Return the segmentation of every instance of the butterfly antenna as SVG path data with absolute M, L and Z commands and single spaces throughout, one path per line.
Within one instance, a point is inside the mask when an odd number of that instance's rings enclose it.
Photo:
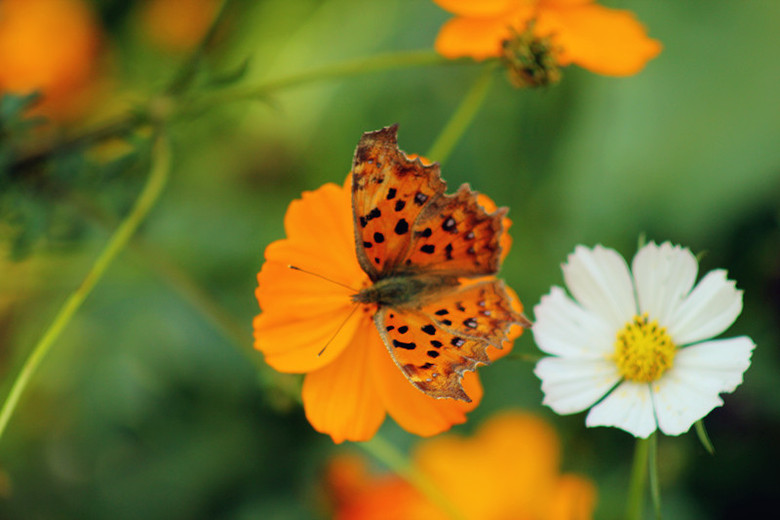
M 358 293 L 359 291 L 345 284 L 326 277 L 321 275 L 298 267 L 293 265 L 286 266 L 291 269 L 311 275 L 330 282 L 353 291 L 354 293 Z
M 332 336 L 318 354 L 317 353 L 318 357 L 322 355 L 326 349 L 332 342 L 348 321 L 353 315 L 360 305 L 361 304 L 356 304 L 347 316 L 339 326 L 336 330 Z

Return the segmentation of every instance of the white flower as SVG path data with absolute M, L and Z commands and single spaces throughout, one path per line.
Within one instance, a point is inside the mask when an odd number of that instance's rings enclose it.
M 733 391 L 741 382 L 755 346 L 750 337 L 711 340 L 730 326 L 742 311 L 742 294 L 722 269 L 710 272 L 693 288 L 698 269 L 697 261 L 689 250 L 666 242 L 659 246 L 654 243 L 647 244 L 635 255 L 630 272 L 624 259 L 614 250 L 598 246 L 593 249 L 578 246 L 562 267 L 566 284 L 574 299 L 557 286 L 534 308 L 536 321 L 531 330 L 540 349 L 551 355 L 537 362 L 535 373 L 542 381 L 544 403 L 560 414 L 571 414 L 591 408 L 586 419 L 586 426 L 615 426 L 643 439 L 658 429 L 669 435 L 678 435 L 689 430 L 692 424 L 723 403 L 718 394 Z

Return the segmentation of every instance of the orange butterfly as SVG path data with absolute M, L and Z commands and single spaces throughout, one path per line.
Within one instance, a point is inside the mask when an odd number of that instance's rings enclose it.
M 360 266 L 374 284 L 351 296 L 355 303 L 377 305 L 374 321 L 380 335 L 394 361 L 413 385 L 431 397 L 470 401 L 461 384 L 463 373 L 488 362 L 487 346 L 501 348 L 513 324 L 529 327 L 531 323 L 521 314 L 514 311 L 502 281 L 489 277 L 497 272 L 501 259 L 500 237 L 503 231 L 502 219 L 507 210 L 503 208 L 489 214 L 477 203 L 477 195 L 466 183 L 454 194 L 445 194 L 446 184 L 441 178 L 439 164 L 425 165 L 419 159 L 411 160 L 397 148 L 397 124 L 362 136 L 355 153 L 352 172 L 352 201 L 356 250 Z

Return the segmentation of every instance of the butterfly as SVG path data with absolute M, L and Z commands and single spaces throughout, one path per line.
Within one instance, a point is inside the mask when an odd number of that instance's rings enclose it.
M 394 362 L 413 385 L 431 397 L 471 401 L 461 385 L 463 374 L 489 362 L 487 347 L 502 348 L 512 325 L 531 326 L 526 318 L 514 310 L 503 282 L 492 277 L 499 269 L 501 258 L 501 238 L 506 207 L 489 214 L 477 203 L 477 194 L 465 183 L 453 194 L 445 194 L 446 184 L 441 178 L 439 164 L 424 165 L 419 158 L 412 160 L 399 150 L 397 143 L 397 124 L 363 135 L 355 151 L 352 172 L 352 203 L 356 252 L 360 266 L 373 283 L 352 296 L 354 303 L 377 305 L 373 321 Z

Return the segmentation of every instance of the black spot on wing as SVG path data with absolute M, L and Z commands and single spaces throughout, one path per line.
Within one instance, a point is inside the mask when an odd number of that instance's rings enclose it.
M 424 332 L 429 335 L 435 335 L 436 331 L 435 327 L 431 324 L 428 324 L 423 327 L 420 329 Z
M 409 228 L 409 224 L 406 220 L 402 218 L 397 223 L 394 229 L 395 233 L 399 235 L 402 235 L 408 232 Z
M 413 350 L 416 348 L 416 344 L 413 342 L 406 343 L 394 339 L 392 342 L 394 347 L 409 350 Z

